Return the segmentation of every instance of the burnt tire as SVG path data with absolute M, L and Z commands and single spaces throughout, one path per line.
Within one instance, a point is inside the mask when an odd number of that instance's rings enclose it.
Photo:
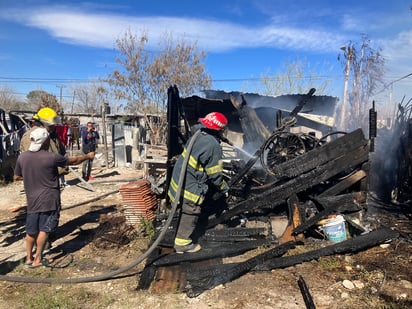
M 266 142 L 263 148 L 263 150 L 260 156 L 261 163 L 264 169 L 271 175 L 275 175 L 273 167 L 277 165 L 292 159 L 296 157 L 305 153 L 306 149 L 304 142 L 299 135 L 287 132 L 277 132 L 270 137 Z

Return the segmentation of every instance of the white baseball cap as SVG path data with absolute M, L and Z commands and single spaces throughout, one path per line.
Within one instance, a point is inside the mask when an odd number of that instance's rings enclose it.
M 29 151 L 34 152 L 35 152 L 39 151 L 43 143 L 49 138 L 49 134 L 46 128 L 37 128 L 31 132 L 30 135 L 31 145 L 30 143 Z

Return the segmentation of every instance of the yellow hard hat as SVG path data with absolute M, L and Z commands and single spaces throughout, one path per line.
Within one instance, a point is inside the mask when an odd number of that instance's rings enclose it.
M 48 107 L 46 107 L 39 110 L 36 115 L 33 116 L 33 119 L 40 121 L 43 124 L 47 126 L 56 125 L 57 123 L 57 113 L 52 109 Z

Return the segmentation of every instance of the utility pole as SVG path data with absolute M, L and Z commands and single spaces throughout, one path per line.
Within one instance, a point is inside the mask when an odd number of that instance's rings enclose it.
M 73 114 L 73 110 L 75 98 L 76 92 L 74 89 L 73 96 L 73 100 L 71 106 L 71 114 Z
M 349 80 L 350 68 L 352 57 L 352 47 L 350 44 L 348 47 L 344 46 L 341 47 L 341 50 L 343 50 L 347 60 L 345 68 L 345 77 L 343 93 L 343 99 L 341 108 L 340 123 L 339 129 L 344 130 L 345 130 L 346 110 L 347 102 L 348 84 Z
M 62 89 L 66 86 L 64 85 L 56 85 L 57 88 L 60 88 L 60 102 L 59 102 L 62 107 Z
M 104 141 L 103 139 L 104 145 L 105 163 L 106 168 L 109 168 L 108 163 L 109 165 L 108 154 L 108 146 L 107 141 L 106 122 L 106 113 L 108 105 L 109 104 L 105 101 L 103 101 L 103 103 L 101 107 L 102 109 L 102 121 L 103 131 Z

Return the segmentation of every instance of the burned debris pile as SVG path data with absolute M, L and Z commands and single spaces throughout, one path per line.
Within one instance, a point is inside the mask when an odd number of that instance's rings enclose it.
M 243 133 L 243 140 L 248 142 L 240 146 L 232 143 L 232 150 L 238 155 L 225 161 L 225 173 L 230 189 L 228 198 L 211 194 L 213 207 L 205 209 L 203 216 L 203 230 L 195 231 L 203 250 L 193 253 L 173 254 L 173 241 L 178 221 L 178 214 L 160 246 L 148 259 L 139 283 L 139 289 L 152 289 L 156 291 L 176 290 L 185 291 L 189 297 L 194 297 L 207 290 L 235 279 L 250 271 L 262 271 L 286 267 L 328 255 L 359 251 L 398 237 L 397 233 L 389 229 L 368 231 L 363 228 L 360 218 L 367 208 L 368 190 L 368 175 L 370 170 L 369 153 L 369 142 L 360 129 L 348 133 L 330 131 L 324 123 L 319 125 L 324 133 L 320 137 L 310 131 L 293 132 L 299 123 L 296 117 L 308 101 L 315 101 L 312 88 L 306 95 L 299 96 L 295 106 L 288 111 L 279 111 L 278 127 L 270 133 L 244 97 L 231 97 L 221 101 L 222 111 L 232 119 L 232 130 Z M 196 97 L 182 101 L 179 97 L 177 88 L 169 88 L 169 115 L 176 115 L 175 120 L 169 117 L 169 140 L 180 141 L 168 146 L 170 159 L 178 155 L 190 124 L 196 118 L 201 117 L 194 111 L 207 108 L 218 109 L 216 99 L 211 102 L 212 107 L 208 107 L 203 99 Z M 325 240 L 327 246 L 296 255 L 282 256 L 297 246 L 303 245 L 311 239 Z M 343 218 L 334 231 L 328 232 L 325 223 L 337 217 Z M 223 257 L 241 257 L 242 263 L 223 263 Z M 186 117 L 182 123 L 186 124 L 186 131 L 179 129 L 182 116 Z M 160 231 L 163 220 L 159 217 L 156 222 Z M 284 225 L 281 231 L 277 231 L 279 223 Z M 247 149 L 252 149 L 252 154 L 246 155 Z M 332 238 L 339 232 L 339 240 Z M 284 218 L 283 224 L 278 218 Z

